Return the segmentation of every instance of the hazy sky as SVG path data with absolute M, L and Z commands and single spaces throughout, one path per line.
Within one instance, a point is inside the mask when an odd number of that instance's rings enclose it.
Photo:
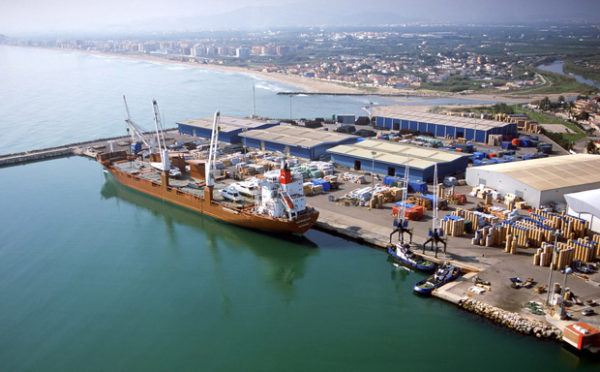
M 376 25 L 376 13 L 398 15 L 398 23 L 413 20 L 456 22 L 475 22 L 483 24 L 495 21 L 516 21 L 520 22 L 537 21 L 545 19 L 558 20 L 567 20 L 575 18 L 585 18 L 600 21 L 600 0 L 343 0 L 199 0 L 93 0 L 0 0 L 0 33 L 76 31 L 101 31 L 107 27 L 135 25 L 142 21 L 162 19 L 166 21 L 177 17 L 204 16 L 238 11 L 237 15 L 238 19 L 243 19 L 245 15 L 244 9 L 250 7 L 270 7 L 273 14 L 282 13 L 282 22 L 288 22 L 297 15 L 298 21 L 309 22 L 326 14 L 333 19 L 351 15 L 357 16 L 362 12 L 371 14 Z M 235 17 L 226 18 L 235 25 Z M 256 22 L 260 25 L 259 17 Z

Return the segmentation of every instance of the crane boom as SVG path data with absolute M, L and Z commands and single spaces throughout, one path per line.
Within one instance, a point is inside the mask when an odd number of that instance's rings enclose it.
M 123 98 L 126 112 L 126 116 L 125 121 L 129 128 L 131 132 L 132 142 L 141 141 L 149 148 L 152 153 L 154 149 L 153 141 L 148 139 L 144 134 L 142 129 L 131 119 L 130 113 L 125 95 L 123 95 Z

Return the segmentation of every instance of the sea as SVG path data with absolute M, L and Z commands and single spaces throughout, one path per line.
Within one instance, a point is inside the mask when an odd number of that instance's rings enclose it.
M 312 229 L 302 237 L 284 237 L 238 228 L 161 201 L 116 184 L 95 161 L 77 156 L 0 169 L 0 371 L 76 371 L 99 370 L 122 371 L 373 371 L 412 370 L 417 371 L 598 370 L 598 364 L 572 353 L 557 343 L 541 341 L 509 331 L 443 301 L 414 295 L 411 287 L 426 275 L 394 266 L 382 251 Z M 0 153 L 9 153 L 124 133 L 122 94 L 127 94 L 132 116 L 151 129 L 151 98 L 157 98 L 167 124 L 183 119 L 207 116 L 217 109 L 228 115 L 249 115 L 252 111 L 252 85 L 256 87 L 256 112 L 264 116 L 289 116 L 289 99 L 275 94 L 290 87 L 244 75 L 70 52 L 0 46 Z M 343 113 L 359 113 L 368 99 L 384 103 L 380 97 L 306 97 L 293 97 L 293 115 L 312 117 Z

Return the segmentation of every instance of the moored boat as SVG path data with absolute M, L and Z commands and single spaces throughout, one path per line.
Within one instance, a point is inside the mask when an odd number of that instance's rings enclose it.
M 427 278 L 417 283 L 414 287 L 414 291 L 420 294 L 428 295 L 434 290 L 458 278 L 460 274 L 461 269 L 445 262 L 441 267 L 439 267 L 435 273 Z
M 433 272 L 436 267 L 435 263 L 424 259 L 413 252 L 408 244 L 397 243 L 396 245 L 388 245 L 388 253 L 392 259 L 411 268 L 417 269 L 426 272 Z
M 319 215 L 318 211 L 306 205 L 306 199 L 303 193 L 302 175 L 291 171 L 286 161 L 282 161 L 281 169 L 265 173 L 264 178 L 258 185 L 258 194 L 254 204 L 238 205 L 214 199 L 215 168 L 218 136 L 218 122 L 220 114 L 216 112 L 214 118 L 208 162 L 202 164 L 203 172 L 191 162 L 186 161 L 181 157 L 170 158 L 157 123 L 157 141 L 160 152 L 151 154 L 153 158 L 161 163 L 160 167 L 153 166 L 150 162 L 124 151 L 103 152 L 97 155 L 97 159 L 116 181 L 123 185 L 160 199 L 226 222 L 247 228 L 272 232 L 302 234 L 313 226 Z M 181 172 L 176 181 L 168 171 L 177 167 Z M 155 123 L 159 120 L 155 101 Z

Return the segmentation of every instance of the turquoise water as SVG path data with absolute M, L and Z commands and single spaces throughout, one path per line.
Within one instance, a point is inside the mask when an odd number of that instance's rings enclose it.
M 454 368 L 465 370 L 598 370 L 554 343 L 542 342 L 504 330 L 441 301 L 413 295 L 411 286 L 424 275 L 395 268 L 381 251 L 310 229 L 305 238 L 291 241 L 223 224 L 115 184 L 94 161 L 75 157 L 0 169 L 1 221 L 0 250 L 0 370 L 28 370 L 59 371 L 72 370 L 294 370 L 436 370 Z

